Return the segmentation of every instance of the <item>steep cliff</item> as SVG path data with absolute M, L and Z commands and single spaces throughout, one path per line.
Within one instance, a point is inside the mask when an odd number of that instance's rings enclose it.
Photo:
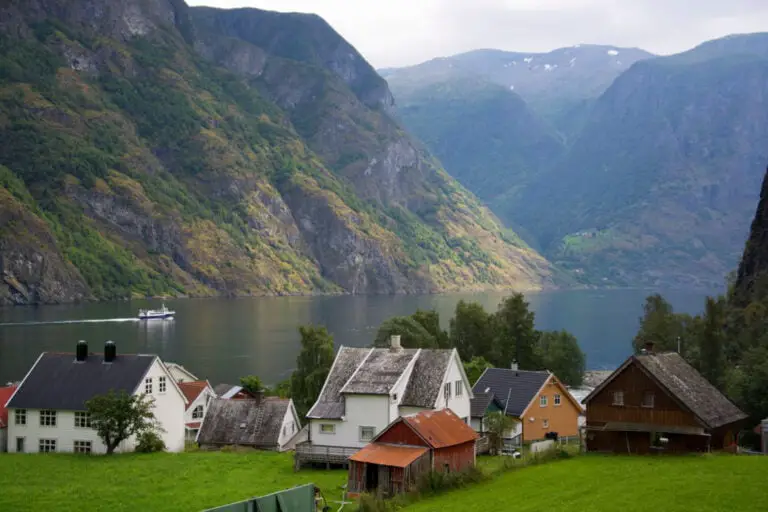
M 751 297 L 758 281 L 765 280 L 768 273 L 768 170 L 763 180 L 758 206 L 751 227 L 750 234 L 745 247 L 743 255 L 738 268 L 737 278 L 733 290 L 733 299 L 736 305 L 743 307 L 753 300 L 762 299 L 762 297 Z
M 178 0 L 77 0 L 15 0 L 0 8 L 0 164 L 6 167 L 0 215 L 15 220 L 0 232 L 0 302 L 30 303 L 149 295 L 280 294 L 328 292 L 401 293 L 492 287 L 534 289 L 553 284 L 552 272 L 547 262 L 508 232 L 468 193 L 449 178 L 423 149 L 406 136 L 387 113 L 393 101 L 385 83 L 354 49 L 317 17 L 248 10 L 236 12 L 191 9 Z

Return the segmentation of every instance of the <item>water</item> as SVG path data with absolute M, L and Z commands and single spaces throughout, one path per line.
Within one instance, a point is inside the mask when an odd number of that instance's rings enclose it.
M 478 301 L 494 312 L 505 293 L 481 293 L 420 296 L 358 296 L 172 300 L 166 303 L 177 315 L 174 320 L 137 321 L 138 308 L 159 307 L 159 301 L 140 301 L 57 306 L 0 308 L 0 383 L 21 379 L 42 351 L 74 351 L 77 340 L 86 339 L 92 352 L 101 352 L 106 339 L 115 341 L 119 353 L 157 353 L 163 360 L 180 363 L 200 377 L 216 383 L 236 383 L 241 375 L 256 374 L 266 383 L 274 383 L 288 377 L 293 370 L 300 344 L 297 326 L 303 324 L 324 324 L 334 336 L 337 345 L 369 346 L 381 322 L 393 316 L 410 314 L 418 308 L 435 308 L 446 326 L 459 299 Z M 629 355 L 631 340 L 636 333 L 644 299 L 652 290 L 572 290 L 529 294 L 527 298 L 536 314 L 537 329 L 566 329 L 576 335 L 586 355 L 588 369 L 611 369 Z M 662 293 L 679 312 L 700 313 L 706 292 L 674 291 Z

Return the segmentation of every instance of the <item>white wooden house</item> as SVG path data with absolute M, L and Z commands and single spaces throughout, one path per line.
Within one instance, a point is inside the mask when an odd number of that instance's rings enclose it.
M 146 394 L 154 399 L 153 413 L 163 431 L 160 434 L 168 451 L 182 451 L 184 447 L 184 416 L 187 400 L 163 362 L 155 355 L 119 355 L 113 342 L 105 343 L 103 355 L 88 353 L 87 343 L 80 341 L 75 354 L 43 352 L 7 403 L 9 419 L 8 436 L 9 451 L 26 453 L 55 452 L 106 453 L 106 447 L 91 426 L 85 403 L 95 396 L 105 394 L 110 390 L 126 392 L 133 395 Z M 122 442 L 116 451 L 132 451 L 135 446 L 135 438 Z
M 187 404 L 184 418 L 187 441 L 194 441 L 207 411 L 210 400 L 217 397 L 208 380 L 203 381 L 195 381 L 179 382 L 179 387 L 184 394 L 187 400 Z
M 466 423 L 470 423 L 470 401 L 473 392 L 456 349 L 403 349 L 400 345 L 400 336 L 392 336 L 390 348 L 340 348 L 318 399 L 308 413 L 308 441 L 296 446 L 298 462 L 344 462 L 347 457 L 366 444 L 398 417 L 427 410 L 450 409 Z M 322 453 L 335 453 L 333 457 L 323 459 Z
M 164 362 L 167 368 L 177 383 L 188 382 L 195 382 L 200 380 L 191 372 L 181 365 L 173 362 Z

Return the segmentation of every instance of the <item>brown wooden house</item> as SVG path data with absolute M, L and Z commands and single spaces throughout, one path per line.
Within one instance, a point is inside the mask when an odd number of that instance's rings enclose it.
M 365 447 L 350 457 L 348 491 L 353 494 L 368 492 L 387 496 L 408 491 L 422 474 L 432 471 L 445 472 L 461 471 L 475 465 L 475 443 L 478 437 L 474 430 L 449 409 L 426 411 L 396 419 Z
M 590 451 L 624 453 L 703 452 L 728 448 L 734 444 L 736 435 L 748 416 L 712 385 L 676 352 L 654 353 L 650 342 L 642 354 L 632 356 L 582 401 L 586 406 L 586 449 Z

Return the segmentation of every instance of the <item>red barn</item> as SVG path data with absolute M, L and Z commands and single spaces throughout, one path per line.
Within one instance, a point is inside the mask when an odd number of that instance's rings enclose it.
M 407 491 L 421 475 L 430 471 L 447 472 L 461 471 L 475 465 L 475 444 L 478 434 L 448 408 L 437 411 L 426 411 L 398 418 L 373 439 L 371 443 L 349 458 L 349 468 L 348 493 L 374 492 L 387 496 Z

